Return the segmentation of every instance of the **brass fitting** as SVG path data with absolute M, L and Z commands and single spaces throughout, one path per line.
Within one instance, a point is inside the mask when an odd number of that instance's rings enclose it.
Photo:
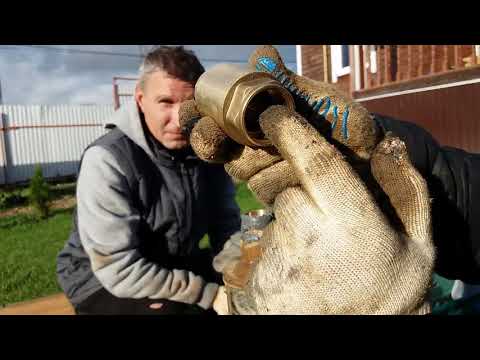
M 248 212 L 247 214 L 241 216 L 242 218 L 240 249 L 241 255 L 239 260 L 230 272 L 224 273 L 223 281 L 229 287 L 239 289 L 243 288 L 246 284 L 250 276 L 250 272 L 253 264 L 256 263 L 261 256 L 262 252 L 262 248 L 260 243 L 260 239 L 263 233 L 263 229 L 273 220 L 273 213 L 263 209 Z
M 238 292 L 242 292 L 244 288 L 247 284 L 251 275 L 252 265 L 258 261 L 262 254 L 262 248 L 260 242 L 263 230 L 273 219 L 273 213 L 264 209 L 260 209 L 251 211 L 242 216 L 242 223 L 241 228 L 242 234 L 240 244 L 241 256 L 239 260 L 232 270 L 224 274 L 223 279 L 226 288 L 229 314 L 233 315 L 238 314 L 233 299 Z
M 268 139 L 264 137 L 258 122 L 260 114 L 273 105 L 284 105 L 294 110 L 295 106 L 293 98 L 289 92 L 270 74 L 262 72 L 258 72 L 247 66 L 227 64 L 219 64 L 204 73 L 198 80 L 195 87 L 195 100 L 197 108 L 202 115 L 211 117 L 223 130 L 226 134 L 238 143 L 252 147 L 263 147 L 271 145 Z

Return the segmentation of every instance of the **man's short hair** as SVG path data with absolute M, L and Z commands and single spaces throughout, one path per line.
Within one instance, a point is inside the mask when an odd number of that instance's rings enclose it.
M 162 70 L 169 74 L 169 75 L 178 79 L 189 83 L 195 85 L 198 79 L 205 71 L 205 70 L 192 50 L 187 50 L 182 46 L 158 46 L 147 54 L 140 68 L 140 74 L 139 85 L 143 90 L 145 81 L 149 74 Z

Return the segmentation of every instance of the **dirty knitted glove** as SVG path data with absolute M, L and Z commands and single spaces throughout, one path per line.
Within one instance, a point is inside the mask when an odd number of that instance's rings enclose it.
M 258 71 L 266 72 L 274 76 L 294 97 L 296 101 L 296 112 L 300 114 L 312 124 L 327 138 L 348 156 L 360 159 L 369 159 L 372 151 L 384 135 L 366 108 L 359 103 L 354 101 L 334 84 L 320 82 L 298 75 L 287 69 L 277 50 L 272 46 L 259 46 L 250 56 L 249 64 Z
M 196 106 L 195 100 L 191 99 L 182 103 L 179 110 L 179 118 L 180 126 L 184 134 L 189 138 L 190 144 L 197 155 L 203 160 L 212 163 L 223 163 L 233 157 L 242 147 L 227 136 L 211 117 L 201 115 Z
M 228 173 L 234 178 L 239 181 L 243 181 L 250 180 L 247 185 L 255 194 L 258 200 L 267 205 L 271 205 L 278 192 L 276 190 L 277 186 L 272 187 L 261 192 L 256 191 L 258 183 L 257 178 L 251 178 L 261 169 L 275 165 L 269 170 L 267 170 L 266 175 L 270 172 L 274 174 L 279 173 L 283 174 L 276 180 L 284 187 L 297 185 L 299 181 L 295 177 L 291 168 L 274 147 L 257 148 L 255 149 L 238 144 L 228 137 L 212 118 L 206 116 L 204 117 L 198 112 L 194 100 L 188 100 L 181 105 L 179 112 L 180 124 L 183 130 L 189 137 L 190 144 L 197 155 L 205 161 L 213 163 L 226 163 L 225 167 Z M 250 167 L 245 168 L 235 166 L 238 158 L 251 160 Z M 268 184 L 261 183 L 263 187 L 268 187 Z
M 383 137 L 383 134 L 366 108 L 353 100 L 334 85 L 315 81 L 305 77 L 297 75 L 286 68 L 277 50 L 272 46 L 260 46 L 251 54 L 249 61 L 249 65 L 256 70 L 269 73 L 277 79 L 291 93 L 295 100 L 296 111 L 309 121 L 323 135 L 349 157 L 350 161 L 357 161 L 368 160 L 374 148 Z M 221 130 L 212 118 L 201 116 L 196 109 L 193 100 L 181 112 L 180 121 L 191 133 L 191 144 L 198 156 L 208 162 L 225 162 L 237 153 L 232 149 L 240 147 Z M 191 118 L 202 119 L 198 123 Z
M 212 305 L 214 311 L 219 315 L 229 315 L 228 302 L 228 298 L 226 292 L 226 290 L 224 286 L 220 286 L 218 289 Z
M 219 254 L 214 258 L 213 263 L 214 270 L 220 273 L 224 273 L 234 268 L 235 264 L 240 260 L 241 256 L 241 232 L 238 232 L 233 235 L 225 243 L 223 248 Z
M 240 174 L 250 182 L 256 180 L 256 191 L 262 198 L 274 188 L 277 195 L 273 202 L 274 220 L 265 228 L 261 239 L 262 255 L 251 271 L 251 276 L 242 293 L 242 301 L 250 304 L 256 314 L 424 314 L 431 310 L 426 300 L 431 281 L 434 258 L 430 226 L 430 206 L 428 192 L 425 182 L 409 161 L 405 146 L 399 139 L 388 136 L 372 151 L 370 165 L 373 176 L 387 196 L 398 220 L 392 222 L 380 208 L 365 185 L 340 152 L 300 115 L 282 106 L 272 106 L 260 116 L 260 126 L 277 151 L 278 161 L 265 161 L 246 146 L 239 156 L 225 164 L 230 174 Z M 283 178 L 286 170 L 293 172 L 286 176 L 298 179 L 298 186 L 288 185 Z
M 325 138 L 339 149 L 377 197 L 381 197 L 375 183 L 372 178 L 369 166 L 369 161 L 372 151 L 384 135 L 367 110 L 360 104 L 353 101 L 334 85 L 315 81 L 295 74 L 286 68 L 277 50 L 271 46 L 260 46 L 250 56 L 249 65 L 259 71 L 268 72 L 278 79 L 293 95 L 296 105 L 296 111 L 309 121 Z M 202 159 L 208 162 L 219 163 L 227 163 L 227 171 L 231 161 L 241 157 L 248 157 L 254 160 L 250 169 L 241 169 L 230 174 L 238 180 L 250 180 L 248 185 L 262 203 L 271 205 L 277 194 L 275 187 L 261 194 L 256 191 L 257 179 L 250 179 L 253 174 L 258 173 L 258 168 L 262 168 L 277 164 L 271 171 L 275 173 L 279 172 L 283 174 L 282 179 L 284 186 L 296 186 L 298 182 L 288 164 L 282 158 L 276 149 L 272 147 L 254 149 L 238 144 L 228 137 L 212 118 L 203 116 L 197 111 L 194 99 L 183 105 L 180 110 L 180 124 L 189 135 L 191 145 L 197 155 Z
M 249 280 L 242 277 L 248 277 L 251 270 L 251 264 L 241 264 L 242 253 L 241 246 L 241 232 L 237 232 L 225 243 L 223 249 L 213 260 L 213 266 L 216 271 L 223 274 L 223 280 L 226 285 L 227 296 L 229 296 L 229 314 L 236 315 L 255 315 L 254 305 L 249 297 L 247 297 L 244 291 L 236 285 L 228 281 L 233 281 L 236 283 L 243 283 Z M 238 271 L 235 271 L 237 266 L 242 266 L 242 265 L 247 267 L 246 271 L 241 272 L 241 278 L 238 278 Z
M 296 87 L 293 91 L 307 97 L 304 105 L 297 99 L 297 110 L 310 122 L 281 106 L 271 107 L 261 115 L 261 127 L 274 146 L 268 148 L 254 149 L 237 144 L 227 137 L 211 118 L 199 116 L 193 101 L 181 113 L 181 122 L 191 130 L 190 141 L 196 153 L 204 160 L 224 163 L 229 174 L 241 180 L 245 180 L 260 201 L 273 206 L 276 220 L 267 227 L 262 238 L 263 254 L 253 270 L 247 286 L 236 294 L 241 294 L 238 303 L 247 303 L 244 313 L 312 313 L 316 314 L 347 313 L 359 314 L 368 313 L 427 313 L 430 307 L 425 300 L 432 273 L 434 251 L 431 243 L 428 192 L 423 180 L 409 162 L 404 143 L 389 136 L 376 146 L 383 136 L 366 110 L 339 93 L 331 85 L 318 83 L 287 72 L 273 47 L 262 47 L 253 54 L 250 61 L 252 65 L 268 66 L 271 58 Z M 325 99 L 319 111 L 318 105 L 325 96 L 330 98 L 330 113 L 321 110 L 329 102 Z M 383 193 L 388 206 L 377 200 L 379 191 Z M 279 80 L 291 89 L 285 75 L 280 75 Z M 312 99 L 318 103 L 309 112 L 307 104 L 312 104 Z M 323 117 L 310 116 L 313 113 L 325 113 Z M 273 70 L 274 77 L 280 72 Z M 348 118 L 344 118 L 348 108 Z

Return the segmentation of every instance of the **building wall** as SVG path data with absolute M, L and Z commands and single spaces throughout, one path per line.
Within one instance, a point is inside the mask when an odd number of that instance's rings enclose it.
M 455 45 L 395 45 L 397 54 L 397 70 L 395 80 L 400 81 L 417 77 L 450 70 L 465 66 L 463 59 L 472 55 L 473 49 L 472 45 L 461 45 L 458 50 L 459 54 L 459 58 L 458 63 L 455 63 Z M 379 51 L 380 57 L 383 57 L 382 51 Z
M 347 74 L 337 78 L 337 85 L 341 90 L 347 94 L 350 94 L 350 86 L 351 88 L 350 80 L 350 76 L 351 75 Z
M 369 111 L 391 116 L 418 124 L 430 132 L 439 143 L 463 149 L 471 152 L 480 153 L 480 83 L 465 85 L 388 97 L 364 101 L 358 99 Z
M 449 87 L 442 87 L 446 84 L 453 84 L 459 82 L 471 82 L 479 78 L 480 67 L 471 67 L 463 68 L 465 64 L 463 59 L 472 56 L 473 47 L 469 45 L 460 45 L 456 50 L 454 45 L 410 45 L 397 45 L 394 50 L 391 46 L 377 47 L 377 72 L 372 74 L 367 71 L 368 76 L 365 80 L 371 88 L 351 94 L 365 105 L 369 111 L 388 115 L 413 122 L 425 128 L 442 144 L 480 153 L 480 83 L 472 83 Z M 303 74 L 316 80 L 323 80 L 325 70 L 322 57 L 323 47 L 319 45 L 302 47 L 303 63 Z M 393 83 L 389 85 L 379 85 L 382 76 L 385 77 L 383 70 L 389 64 L 389 55 L 393 50 L 397 53 L 396 72 L 391 75 Z M 350 94 L 350 75 L 345 75 L 338 78 L 338 86 Z M 433 86 L 438 88 L 426 92 L 420 89 Z M 433 72 L 440 72 L 447 76 L 429 76 Z M 401 95 L 390 96 L 390 94 L 403 91 Z M 365 98 L 374 97 L 370 100 L 360 100 Z M 368 63 L 369 59 L 364 58 L 363 62 Z M 383 97 L 375 99 L 376 94 Z M 442 80 L 439 84 L 437 78 Z M 447 70 L 458 69 L 454 71 Z
M 331 78 L 325 78 L 325 73 L 327 72 L 330 74 L 329 70 L 330 68 L 329 60 L 330 62 L 330 50 L 329 46 L 319 45 L 301 45 L 302 59 L 302 69 L 303 75 L 314 80 L 321 81 L 327 81 Z M 329 61 L 325 62 L 325 57 Z

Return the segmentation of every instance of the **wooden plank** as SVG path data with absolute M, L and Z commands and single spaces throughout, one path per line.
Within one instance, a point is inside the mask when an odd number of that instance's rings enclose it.
M 447 70 L 447 61 L 446 46 L 444 45 L 432 45 L 432 55 L 431 70 L 431 74 L 442 72 Z
M 472 65 L 473 65 L 477 64 L 477 60 L 476 51 L 475 45 L 472 45 Z
M 379 46 L 378 50 L 379 58 L 379 67 L 378 67 L 381 84 L 382 86 L 385 85 L 386 81 L 385 75 L 386 73 L 385 64 L 386 66 L 385 57 L 385 45 L 381 45 L 383 46 Z
M 377 45 L 376 50 L 376 80 L 375 84 L 376 86 L 380 86 L 382 84 L 381 79 L 381 70 L 380 51 L 380 45 Z
M 455 45 L 446 45 L 447 65 L 447 70 L 453 70 L 456 68 L 455 63 Z
M 404 81 L 409 78 L 408 66 L 409 58 L 408 45 L 398 45 L 397 50 L 398 48 L 397 55 L 397 74 L 396 81 Z
M 454 66 L 456 69 L 459 68 L 463 68 L 464 66 L 464 64 L 462 60 L 462 50 L 461 45 L 455 45 L 454 48 Z
M 364 89 L 365 87 L 366 82 L 365 71 L 365 63 L 364 58 L 363 45 L 358 45 L 359 56 L 360 66 L 359 65 L 360 73 L 360 89 Z
M 389 45 L 385 45 L 384 48 L 384 74 L 385 84 L 392 82 L 392 77 L 391 73 L 392 61 L 391 46 Z
M 412 63 L 411 74 L 411 78 L 416 78 L 421 75 L 420 74 L 420 69 L 421 65 L 420 60 L 420 47 L 417 45 L 411 45 L 411 59 Z
M 370 80 L 371 82 L 370 66 L 371 68 L 370 59 L 370 46 L 368 45 L 362 45 L 361 49 L 362 49 L 363 62 L 364 66 L 363 65 L 364 80 L 364 84 L 363 88 L 366 89 L 370 88 L 371 85 Z M 368 67 L 367 69 L 367 65 L 368 63 Z
M 419 75 L 421 76 L 428 75 L 431 73 L 432 59 L 432 45 L 421 45 L 421 53 L 420 64 Z
M 405 80 L 408 80 L 412 78 L 413 56 L 412 45 L 407 45 L 407 60 L 408 58 L 407 64 L 407 68 Z
M 447 71 L 449 70 L 448 65 L 448 45 L 444 45 L 440 47 L 442 48 L 441 49 L 442 63 L 441 61 L 442 66 L 441 67 L 442 71 Z
M 426 61 L 425 54 L 426 46 L 424 45 L 419 45 L 419 64 L 418 75 L 420 76 L 424 75 L 424 62 Z
M 430 74 L 433 74 L 437 72 L 436 69 L 436 63 L 435 59 L 437 51 L 437 45 L 432 45 L 431 48 L 431 61 Z
M 391 73 L 392 82 L 394 82 L 398 81 L 398 67 L 397 69 L 398 63 L 397 64 L 398 54 L 398 45 L 395 45 L 391 46 L 391 68 L 390 75 Z
M 74 309 L 64 294 L 58 294 L 46 297 L 45 297 L 31 301 L 8 305 L 7 307 L 0 309 L 0 315 L 75 315 Z

